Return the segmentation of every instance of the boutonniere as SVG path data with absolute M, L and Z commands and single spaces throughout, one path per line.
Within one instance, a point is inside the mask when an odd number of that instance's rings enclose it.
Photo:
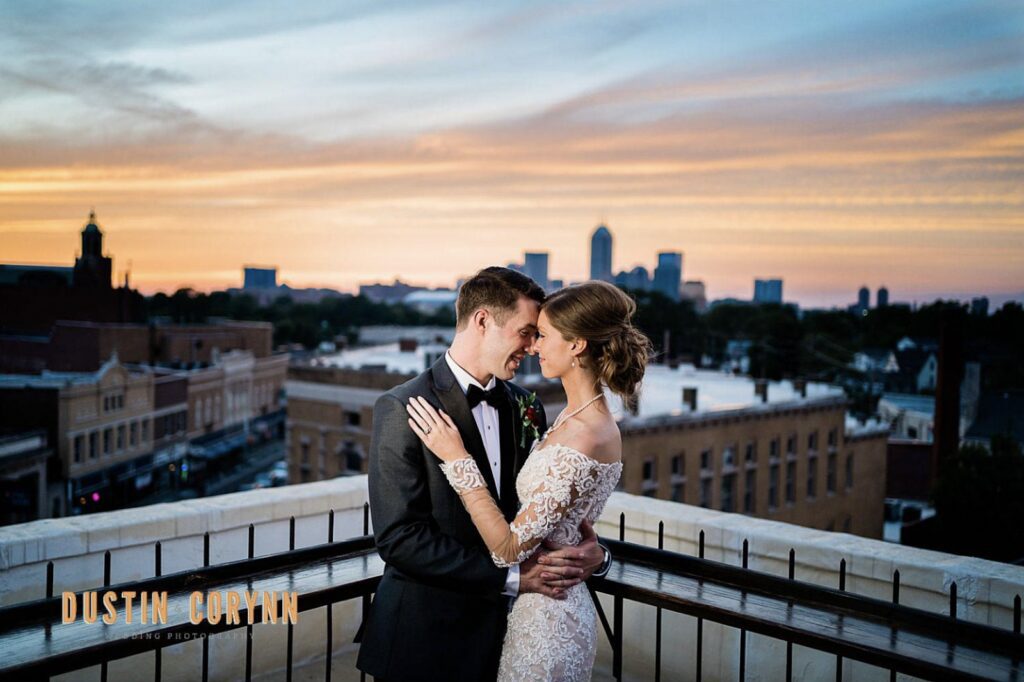
M 519 416 L 522 427 L 522 434 L 520 443 L 520 447 L 525 448 L 528 435 L 531 439 L 535 440 L 540 437 L 539 426 L 540 417 L 538 408 L 533 405 L 537 397 L 535 392 L 526 397 L 520 395 L 517 399 L 517 403 L 519 410 Z

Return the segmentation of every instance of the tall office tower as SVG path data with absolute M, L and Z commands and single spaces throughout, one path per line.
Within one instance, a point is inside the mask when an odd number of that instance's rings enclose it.
M 870 307 L 870 291 L 867 286 L 863 286 L 859 289 L 858 296 L 858 302 L 857 304 L 861 311 L 867 311 Z
M 600 224 L 592 235 L 591 240 L 590 278 L 609 282 L 613 282 L 612 265 L 612 235 L 606 226 Z
M 754 303 L 782 303 L 782 297 L 783 279 L 755 279 L 754 284 Z
M 276 268 L 265 268 L 245 266 L 244 270 L 243 289 L 250 289 L 274 288 L 277 286 L 276 277 L 277 272 Z
M 658 263 L 654 275 L 652 289 L 660 292 L 673 301 L 678 301 L 680 297 L 680 290 L 682 278 L 683 254 L 679 252 L 658 252 Z
M 883 286 L 884 287 L 879 288 L 877 294 L 877 307 L 881 308 L 883 307 L 887 307 L 889 302 L 889 292 L 887 288 Z
M 546 252 L 525 252 L 524 267 L 523 272 L 537 283 L 542 288 L 546 291 L 549 289 L 548 268 L 549 254 Z

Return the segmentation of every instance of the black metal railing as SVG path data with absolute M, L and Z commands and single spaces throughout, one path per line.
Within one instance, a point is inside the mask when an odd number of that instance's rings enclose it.
M 621 681 L 624 667 L 625 600 L 655 608 L 654 679 L 660 681 L 664 671 L 662 613 L 667 610 L 696 618 L 696 636 L 692 642 L 672 641 L 673 649 L 692 646 L 692 674 L 697 681 L 704 678 L 704 621 L 738 629 L 738 679 L 747 677 L 748 632 L 786 642 L 786 680 L 792 679 L 794 644 L 835 655 L 835 680 L 842 681 L 844 657 L 900 673 L 929 679 L 1023 680 L 1024 637 L 1021 633 L 1021 595 L 1013 599 L 1013 629 L 1007 630 L 958 619 L 956 583 L 951 584 L 949 614 L 936 614 L 899 604 L 900 572 L 894 572 L 892 601 L 857 595 L 846 590 L 846 560 L 839 561 L 837 590 L 795 580 L 795 550 L 790 550 L 787 578 L 748 569 L 750 543 L 744 540 L 739 567 L 704 558 L 704 531 L 700 531 L 697 557 L 664 550 L 664 524 L 659 524 L 657 548 L 625 542 L 625 515 L 620 515 L 618 540 L 605 540 L 616 558 L 607 577 L 591 580 L 589 586 L 612 651 L 612 675 Z M 154 652 L 153 680 L 162 679 L 162 648 L 197 638 L 202 638 L 202 680 L 209 678 L 209 637 L 230 630 L 246 628 L 245 680 L 252 680 L 252 627 L 244 608 L 240 624 L 189 622 L 183 603 L 194 590 L 260 591 L 261 586 L 297 591 L 299 612 L 326 606 L 325 681 L 332 677 L 333 604 L 361 598 L 364 620 L 383 569 L 369 532 L 369 507 L 363 506 L 363 537 L 339 542 L 334 539 L 334 511 L 329 512 L 327 543 L 295 550 L 295 517 L 290 520 L 288 552 L 255 558 L 255 527 L 250 523 L 247 559 L 210 566 L 209 533 L 205 534 L 203 567 L 162 576 L 160 541 L 154 544 L 154 578 L 111 586 L 111 552 L 104 553 L 104 589 L 169 592 L 168 622 L 159 624 L 124 623 L 95 627 L 83 623 L 61 624 L 61 599 L 54 596 L 54 564 L 48 562 L 45 598 L 0 609 L 0 679 L 36 679 L 100 665 L 100 680 L 107 680 L 107 662 L 149 651 Z M 285 648 L 286 680 L 293 679 L 293 626 L 289 623 Z M 611 620 L 602 605 L 601 593 L 612 598 Z M 263 620 L 263 604 L 256 604 L 251 618 L 257 623 Z M 690 674 L 674 668 L 673 677 Z

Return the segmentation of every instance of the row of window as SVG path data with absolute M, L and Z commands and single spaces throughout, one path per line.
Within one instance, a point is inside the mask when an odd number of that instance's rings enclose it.
M 721 476 L 721 511 L 736 512 L 736 490 L 738 474 L 735 470 L 724 470 Z M 756 468 L 748 468 L 743 472 L 744 484 L 741 512 L 749 514 L 757 514 L 756 488 L 757 472 Z M 685 492 L 684 455 L 680 454 L 671 459 L 671 500 L 685 502 Z M 699 505 L 705 507 L 711 507 L 715 477 L 710 474 L 711 468 L 703 466 L 705 455 L 710 458 L 710 451 L 705 451 L 701 456 L 704 472 L 701 477 L 699 491 L 700 496 Z M 771 462 L 769 468 L 768 505 L 769 511 L 779 508 L 780 476 L 781 463 Z M 818 496 L 818 455 L 809 455 L 806 482 L 806 499 L 813 500 Z M 785 462 L 785 502 L 792 505 L 796 502 L 797 483 L 795 460 Z M 829 494 L 836 494 L 838 483 L 838 453 L 829 451 L 826 460 L 826 489 Z M 655 459 L 648 459 L 643 464 L 643 494 L 650 496 L 656 495 L 658 487 L 655 477 Z M 851 490 L 854 482 L 854 466 L 853 453 L 848 453 L 845 460 L 845 488 Z
M 115 394 L 105 395 L 103 398 L 103 411 L 106 413 L 124 408 L 125 400 L 124 392 L 119 394 Z
M 145 445 L 149 439 L 149 420 L 137 420 L 129 423 L 99 429 L 75 436 L 73 440 L 73 463 L 82 463 L 86 457 L 91 460 L 121 452 L 128 448 L 134 448 L 140 445 Z

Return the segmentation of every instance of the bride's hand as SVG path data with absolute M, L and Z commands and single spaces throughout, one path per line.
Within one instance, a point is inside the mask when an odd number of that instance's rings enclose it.
M 452 420 L 445 412 L 437 410 L 421 397 L 415 397 L 410 400 L 407 406 L 407 410 L 410 415 L 409 424 L 413 431 L 430 451 L 445 462 L 451 462 L 463 458 L 469 457 L 457 428 Z

